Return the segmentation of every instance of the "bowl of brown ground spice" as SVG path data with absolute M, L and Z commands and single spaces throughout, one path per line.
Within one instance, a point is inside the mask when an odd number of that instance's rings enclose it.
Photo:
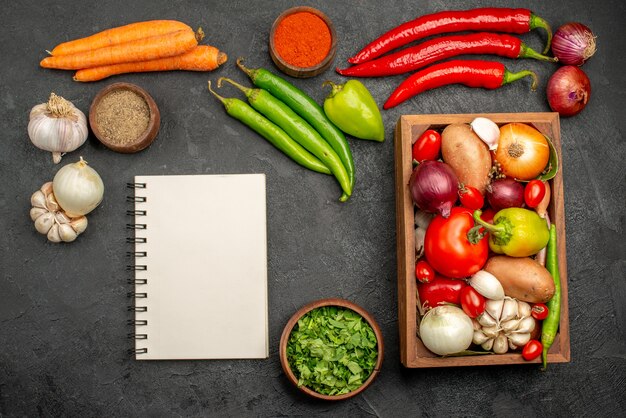
M 336 54 L 337 40 L 336 32 L 330 19 L 321 11 L 311 7 L 301 6 L 288 9 L 279 15 L 274 22 L 270 31 L 269 50 L 272 60 L 281 71 L 291 76 L 299 78 L 306 78 L 316 76 L 329 68 Z
M 134 153 L 142 150 L 149 146 L 156 137 L 160 127 L 160 113 L 154 99 L 143 89 L 135 84 L 127 83 L 114 83 L 100 90 L 95 97 L 91 105 L 89 113 L 89 123 L 94 134 L 100 142 L 110 149 L 122 153 Z

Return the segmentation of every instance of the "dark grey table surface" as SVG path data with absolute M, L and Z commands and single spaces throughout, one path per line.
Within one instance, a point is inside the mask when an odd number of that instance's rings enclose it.
M 502 2 L 470 1 L 378 1 L 301 2 L 324 10 L 334 22 L 340 39 L 335 64 L 339 65 L 376 36 L 411 18 L 436 11 L 494 5 L 531 8 L 555 27 L 570 21 L 585 22 L 597 33 L 598 52 L 584 67 L 594 87 L 589 106 L 577 117 L 561 120 L 563 150 L 572 362 L 553 366 L 543 374 L 534 366 L 407 370 L 399 362 L 396 268 L 393 131 L 400 114 L 549 111 L 545 93 L 547 79 L 557 67 L 543 62 L 504 60 L 511 69 L 531 68 L 541 76 L 538 92 L 529 92 L 527 80 L 493 91 L 454 86 L 431 91 L 383 113 L 387 140 L 382 144 L 350 139 L 358 175 L 354 195 L 347 204 L 338 203 L 339 189 L 333 179 L 300 168 L 243 125 L 227 116 L 219 103 L 207 93 L 207 80 L 225 76 L 248 82 L 233 62 L 242 55 L 250 66 L 275 69 L 268 54 L 268 33 L 275 16 L 295 3 L 287 1 L 80 1 L 46 2 L 27 0 L 4 3 L 0 50 L 3 64 L 0 96 L 2 134 L 0 208 L 2 212 L 0 302 L 0 416 L 275 416 L 292 415 L 367 416 L 622 416 L 626 407 L 626 247 L 624 239 L 626 189 L 624 129 L 626 92 L 625 29 L 626 3 L 619 1 Z M 136 362 L 128 356 L 126 244 L 125 185 L 137 174 L 212 174 L 217 173 L 266 173 L 267 179 L 270 358 L 266 360 Z M 32 106 L 45 101 L 51 90 L 71 100 L 86 113 L 97 91 L 115 81 L 133 82 L 149 90 L 159 105 L 162 117 L 161 132 L 152 147 L 131 156 L 104 149 L 92 135 L 80 149 L 64 157 L 65 164 L 83 156 L 101 174 L 106 188 L 104 201 L 89 217 L 89 228 L 74 244 L 52 244 L 36 232 L 28 215 L 30 195 L 58 171 L 49 154 L 33 147 L 27 137 L 28 112 Z M 383 330 L 386 351 L 381 375 L 366 392 L 348 401 L 329 404 L 308 399 L 289 384 L 280 367 L 277 343 L 286 320 L 303 304 L 324 297 L 344 297 L 371 311 Z M 160 18 L 178 19 L 206 30 L 207 42 L 230 54 L 228 63 L 214 73 L 162 73 L 120 76 L 92 84 L 73 83 L 70 72 L 42 70 L 37 63 L 57 43 L 129 22 Z M 321 103 L 325 95 L 322 80 L 345 81 L 331 70 L 316 78 L 292 81 Z M 381 104 L 404 76 L 363 80 Z M 545 37 L 538 31 L 521 36 L 533 47 L 540 49 Z M 235 89 L 222 89 L 226 95 L 235 95 Z M 176 216 L 199 216 L 193 211 Z

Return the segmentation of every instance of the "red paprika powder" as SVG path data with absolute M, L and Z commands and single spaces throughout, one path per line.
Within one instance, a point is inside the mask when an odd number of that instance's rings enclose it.
M 323 61 L 330 51 L 331 45 L 331 34 L 327 25 L 321 18 L 314 14 L 309 12 L 298 12 L 287 16 L 280 21 L 276 28 L 274 36 L 274 42 L 276 53 L 285 61 L 293 66 L 305 68 L 314 66 Z

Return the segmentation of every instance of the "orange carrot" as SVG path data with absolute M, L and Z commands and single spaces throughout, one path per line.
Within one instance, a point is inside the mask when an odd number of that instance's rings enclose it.
M 96 67 L 79 70 L 74 76 L 74 81 L 86 82 L 97 81 L 118 74 L 137 72 L 167 71 L 176 70 L 201 71 L 210 71 L 215 69 L 227 61 L 227 55 L 216 48 L 212 46 L 204 45 L 200 45 L 190 51 L 177 56 L 148 61 L 125 63 L 113 65 Z
M 146 61 L 183 54 L 196 46 L 198 42 L 196 35 L 192 30 L 184 30 L 167 34 L 154 36 L 129 42 L 70 55 L 46 57 L 39 63 L 44 68 L 67 69 L 75 70 L 100 66 L 131 62 Z
M 105 30 L 87 37 L 82 38 L 59 44 L 49 53 L 53 56 L 58 56 L 75 54 L 100 48 L 154 36 L 170 33 L 181 30 L 192 30 L 189 26 L 181 22 L 172 20 L 154 20 L 134 23 Z

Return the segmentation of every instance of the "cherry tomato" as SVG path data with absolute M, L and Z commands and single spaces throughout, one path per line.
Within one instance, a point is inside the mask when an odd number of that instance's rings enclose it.
M 522 356 L 525 360 L 530 361 L 535 359 L 541 355 L 543 348 L 542 343 L 537 340 L 530 340 L 524 347 L 522 350 Z
M 464 312 L 471 318 L 475 318 L 481 314 L 485 311 L 486 303 L 486 299 L 471 286 L 467 286 L 461 290 L 460 296 L 461 306 Z
M 429 309 L 445 303 L 450 303 L 460 305 L 460 295 L 462 290 L 468 286 L 465 281 L 447 278 L 439 275 L 436 275 L 433 281 L 429 283 L 418 283 L 417 285 L 420 302 L 424 308 Z
M 541 303 L 537 303 L 532 306 L 531 315 L 531 316 L 537 320 L 543 320 L 547 317 L 549 312 L 548 308 L 545 304 Z
M 486 222 L 492 223 L 493 225 L 493 219 L 496 213 L 495 210 L 490 207 L 488 207 L 482 212 L 481 219 L 482 219 Z
M 437 131 L 430 129 L 424 132 L 416 141 L 413 145 L 412 150 L 412 154 L 413 160 L 420 162 L 426 160 L 438 160 L 441 148 L 441 136 Z
M 447 219 L 440 215 L 435 216 L 429 225 L 425 235 L 424 246 L 426 259 L 436 272 L 451 278 L 464 278 L 470 276 L 480 270 L 486 264 L 489 249 L 488 240 L 482 239 L 476 244 L 471 244 L 467 237 L 467 233 L 474 225 L 472 211 L 461 207 L 454 207 Z
M 478 189 L 472 186 L 467 186 L 460 184 L 458 193 L 462 206 L 472 210 L 476 210 L 481 209 L 484 205 L 484 198 Z
M 540 180 L 535 179 L 528 182 L 524 190 L 524 200 L 527 206 L 531 208 L 537 207 L 544 197 L 546 192 L 546 187 L 544 183 Z
M 427 261 L 421 260 L 416 263 L 416 278 L 419 282 L 424 283 L 429 283 L 433 281 L 435 277 L 435 272 L 433 268 L 429 265 Z

